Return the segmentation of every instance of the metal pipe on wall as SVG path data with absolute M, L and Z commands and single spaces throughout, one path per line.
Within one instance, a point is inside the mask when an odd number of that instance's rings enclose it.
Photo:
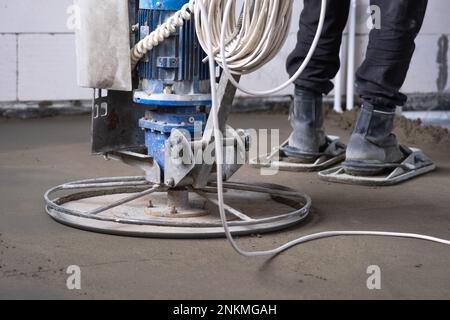
M 343 87 L 342 89 L 343 73 L 344 49 L 344 44 L 342 44 L 341 47 L 340 51 L 340 55 L 341 67 L 336 76 L 335 81 L 335 85 L 334 104 L 334 108 L 335 112 L 341 113 L 343 112 L 342 103 L 342 95 Z
M 347 105 L 346 109 L 351 111 L 354 107 L 354 93 L 355 71 L 355 50 L 356 28 L 356 10 L 357 2 L 356 0 L 352 0 L 350 7 L 349 26 L 348 45 L 347 80 Z

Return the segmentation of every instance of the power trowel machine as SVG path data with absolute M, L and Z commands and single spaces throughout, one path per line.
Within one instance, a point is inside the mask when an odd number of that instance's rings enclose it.
M 240 76 L 257 70 L 275 56 L 287 38 L 294 1 L 245 1 L 239 16 L 235 16 L 237 2 L 217 0 L 75 0 L 75 24 L 77 44 L 78 78 L 80 86 L 94 89 L 92 112 L 92 152 L 143 170 L 143 176 L 94 179 L 67 183 L 49 190 L 45 196 L 47 212 L 59 222 L 78 228 L 111 234 L 147 237 L 182 238 L 228 237 L 237 251 L 244 254 L 233 242 L 231 235 L 258 234 L 290 227 L 306 219 L 311 207 L 311 199 L 306 195 L 286 187 L 271 184 L 230 182 L 230 178 L 246 163 L 252 140 L 248 131 L 234 129 L 227 125 L 237 87 L 250 94 L 257 94 L 239 85 Z M 342 162 L 344 146 L 329 136 L 330 154 L 321 155 L 309 165 L 300 165 L 301 169 L 324 169 Z M 412 151 L 411 157 L 394 173 L 403 179 L 413 166 L 422 165 L 424 170 L 430 170 L 429 162 Z M 329 232 L 302 238 L 273 251 L 255 253 L 246 255 L 262 255 L 279 252 L 299 243 L 323 237 L 342 235 L 342 232 Z M 326 0 L 322 0 L 322 7 L 319 25 L 310 53 L 314 52 L 320 37 L 326 13 Z M 276 149 L 273 154 L 263 157 L 266 165 L 281 157 Z M 292 83 L 309 62 L 311 53 L 294 77 L 281 88 Z M 278 162 L 293 164 L 286 152 Z M 339 169 L 325 175 L 338 181 Z M 370 232 L 370 235 L 412 236 Z M 345 235 L 369 233 L 345 231 Z M 280 89 L 276 88 L 261 94 L 270 94 Z
M 206 55 L 197 38 L 194 17 L 187 20 L 138 61 L 131 62 L 130 48 L 148 36 L 186 5 L 187 0 L 132 0 L 128 1 L 104 0 L 80 0 L 76 2 L 79 12 L 79 25 L 77 31 L 78 78 L 81 86 L 95 88 L 92 121 L 92 152 L 143 170 L 144 176 L 98 179 L 66 183 L 51 190 L 46 194 L 47 211 L 54 219 L 74 227 L 107 233 L 155 237 L 215 237 L 224 235 L 217 202 L 217 165 L 214 160 L 214 145 L 216 137 L 213 126 L 210 75 Z M 267 184 L 252 184 L 233 182 L 225 182 L 226 213 L 230 230 L 233 234 L 255 234 L 286 228 L 307 218 L 311 203 L 309 197 L 285 187 Z M 250 137 L 244 130 L 236 130 L 226 125 L 236 90 L 227 76 L 221 73 L 217 86 L 219 129 L 222 135 L 223 152 L 227 159 L 222 165 L 222 180 L 228 181 L 244 163 L 249 149 Z M 65 193 L 57 198 L 50 197 L 56 192 Z

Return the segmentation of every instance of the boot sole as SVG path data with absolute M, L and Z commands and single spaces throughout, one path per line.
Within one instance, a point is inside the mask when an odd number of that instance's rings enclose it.
M 297 149 L 287 146 L 279 148 L 283 157 L 289 158 L 293 159 L 291 161 L 293 162 L 309 164 L 314 163 L 321 155 L 322 154 L 316 153 L 308 153 L 302 152 Z
M 287 162 L 308 164 L 312 164 L 316 162 L 319 158 L 323 157 L 327 157 L 331 159 L 340 156 L 341 154 L 345 154 L 346 146 L 340 143 L 341 153 L 333 155 L 328 155 L 324 152 L 320 152 L 314 153 L 303 152 L 295 148 L 288 146 L 290 145 L 282 146 L 280 149 L 281 154 L 286 158 L 291 158 L 287 160 Z M 326 136 L 326 145 L 322 146 L 321 149 L 326 150 L 330 147 L 329 146 L 340 139 L 336 137 Z
M 392 163 L 374 164 L 373 162 L 357 161 L 346 161 L 341 165 L 347 174 L 355 176 L 377 176 L 382 175 L 394 170 L 400 166 L 403 160 L 398 163 Z
M 401 166 L 402 162 L 406 160 L 413 152 L 411 149 L 403 145 L 399 145 L 400 150 L 404 155 L 403 159 L 397 163 L 375 163 L 372 161 L 368 161 L 348 160 L 343 163 L 342 166 L 347 174 L 357 176 L 377 176 L 385 174 L 390 172 Z

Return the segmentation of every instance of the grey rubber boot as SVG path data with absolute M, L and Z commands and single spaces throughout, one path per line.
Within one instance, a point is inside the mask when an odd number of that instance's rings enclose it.
M 395 112 L 385 112 L 375 110 L 373 106 L 365 103 L 361 109 L 356 125 L 347 148 L 346 159 L 343 166 L 347 173 L 355 175 L 367 175 L 365 176 L 377 175 L 396 167 L 404 160 L 405 156 L 401 150 L 396 137 L 392 132 L 394 127 Z
M 294 102 L 290 110 L 289 120 L 293 130 L 289 140 L 289 145 L 283 149 L 286 155 L 307 162 L 314 161 L 320 154 L 322 148 L 327 145 L 326 136 L 323 127 L 324 123 L 323 104 L 322 95 L 309 91 L 296 89 Z

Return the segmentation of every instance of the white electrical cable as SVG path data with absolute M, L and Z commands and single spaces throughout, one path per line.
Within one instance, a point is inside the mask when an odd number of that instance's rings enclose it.
M 250 252 L 241 249 L 233 238 L 228 225 L 224 205 L 224 199 L 222 175 L 223 172 L 222 167 L 224 157 L 222 147 L 223 143 L 220 138 L 215 140 L 216 157 L 217 167 L 217 183 L 219 210 L 226 237 L 233 248 L 240 254 L 247 257 L 270 256 L 279 254 L 295 246 L 309 241 L 338 236 L 381 236 L 390 237 L 409 238 L 430 241 L 450 245 L 450 241 L 424 235 L 408 233 L 382 232 L 374 231 L 330 231 L 313 234 L 302 237 L 292 241 L 278 248 L 271 250 Z M 201 18 L 205 30 L 204 37 L 206 48 L 205 48 L 209 58 L 209 66 L 211 78 L 212 108 L 211 116 L 213 117 L 214 131 L 216 137 L 221 137 L 219 126 L 219 120 L 218 113 L 219 109 L 216 84 L 215 79 L 215 66 L 214 68 L 215 54 L 212 39 L 212 33 L 209 27 L 209 18 L 208 13 L 203 3 L 203 0 L 196 0 L 195 7 L 196 16 Z M 326 0 L 322 0 L 322 7 L 319 25 L 316 37 L 321 34 L 326 11 Z M 312 46 L 308 56 L 312 56 L 315 47 Z M 227 7 L 228 7 L 233 0 L 229 0 Z M 223 65 L 226 69 L 226 58 Z M 227 24 L 224 20 L 222 27 Z M 223 36 L 221 43 L 225 43 Z M 224 50 L 221 47 L 222 55 Z M 197 15 L 201 12 L 201 16 Z
M 228 1 L 225 11 L 224 0 L 210 0 L 203 3 L 210 17 L 214 17 L 207 28 L 200 18 L 195 20 L 195 26 L 200 44 L 205 52 L 207 47 L 205 40 L 205 32 L 211 31 L 216 63 L 222 66 L 225 59 L 227 72 L 240 75 L 254 72 L 272 60 L 284 44 L 287 38 L 292 16 L 293 0 L 245 0 L 240 18 L 237 24 L 235 15 L 237 0 Z M 168 18 L 165 22 L 136 44 L 131 51 L 131 65 L 133 70 L 137 63 L 141 59 L 151 50 L 173 34 L 189 20 L 193 13 L 196 0 L 191 0 L 178 11 Z M 221 54 L 221 43 L 226 43 L 227 51 L 225 56 Z M 227 40 L 222 39 L 221 35 L 225 35 L 225 31 Z M 303 65 L 307 65 L 308 60 Z
M 285 89 L 297 79 L 309 63 L 314 54 L 321 36 L 326 14 L 326 0 L 321 0 L 321 11 L 317 31 L 308 54 L 296 73 L 286 82 L 274 89 L 265 91 L 256 91 L 247 89 L 234 80 L 231 74 L 245 74 L 250 73 L 260 68 L 271 60 L 279 51 L 287 38 L 292 12 L 293 0 L 245 0 L 241 16 L 237 24 L 234 16 L 236 5 L 236 0 L 228 0 L 225 8 L 221 0 L 191 0 L 163 24 L 138 43 L 131 51 L 133 70 L 139 60 L 143 58 L 146 53 L 161 43 L 172 34 L 195 14 L 196 18 L 196 29 L 200 44 L 208 56 L 211 82 L 212 108 L 211 114 L 214 126 L 215 142 L 217 169 L 217 181 L 219 212 L 226 236 L 231 245 L 239 254 L 249 257 L 277 255 L 294 246 L 313 240 L 339 236 L 380 236 L 419 239 L 450 245 L 450 241 L 419 234 L 370 231 L 329 231 L 309 235 L 299 238 L 273 250 L 250 252 L 241 249 L 234 240 L 228 225 L 225 211 L 222 175 L 222 165 L 224 160 L 218 114 L 219 109 L 215 76 L 215 62 L 220 65 L 231 82 L 240 90 L 248 94 L 258 96 L 267 96 Z
M 208 26 L 200 19 L 195 20 L 197 35 L 202 48 L 207 48 L 206 39 L 206 32 L 210 31 L 212 43 L 214 49 L 216 62 L 221 66 L 226 62 L 229 72 L 240 75 L 251 73 L 270 62 L 284 44 L 287 38 L 291 22 L 293 6 L 293 0 L 274 0 L 244 1 L 238 25 L 235 18 L 236 0 L 228 1 L 225 8 L 223 0 L 211 0 L 203 3 L 210 18 Z M 226 54 L 220 53 L 221 43 L 226 43 Z
M 297 71 L 289 80 L 274 89 L 263 91 L 258 91 L 247 89 L 237 82 L 231 75 L 249 73 L 260 68 L 270 61 L 281 49 L 287 37 L 293 10 L 293 0 L 244 1 L 242 25 L 232 25 L 236 0 L 227 0 L 226 6 L 223 6 L 223 0 L 210 0 L 204 4 L 207 9 L 210 18 L 209 25 L 205 26 L 204 20 L 196 19 L 196 29 L 199 41 L 205 51 L 207 51 L 207 44 L 205 44 L 206 32 L 210 31 L 214 52 L 220 52 L 215 55 L 215 60 L 229 78 L 230 82 L 241 91 L 247 94 L 255 96 L 267 96 L 278 92 L 293 84 L 307 66 L 312 58 L 319 42 L 325 19 L 326 9 L 326 0 L 321 0 L 322 4 L 317 32 L 313 40 L 310 51 Z M 264 24 L 259 25 L 259 17 L 264 17 Z M 220 34 L 215 30 L 221 29 Z
M 322 2 L 319 21 L 318 28 L 310 49 L 302 64 L 294 75 L 287 81 L 281 85 L 273 89 L 264 91 L 256 91 L 245 88 L 240 84 L 231 76 L 232 72 L 228 64 L 228 59 L 222 59 L 216 57 L 216 61 L 222 68 L 232 84 L 241 91 L 247 94 L 255 96 L 268 96 L 285 89 L 292 84 L 293 84 L 306 68 L 311 60 L 319 43 L 325 21 L 326 9 L 326 0 L 321 0 Z M 227 18 L 235 13 L 230 11 L 233 7 L 233 2 L 236 0 L 228 0 L 223 13 L 224 19 L 221 28 L 221 32 L 219 36 L 220 40 L 220 57 L 233 55 L 233 52 L 227 51 L 226 42 L 225 40 L 227 24 Z M 293 0 L 288 0 L 291 4 L 290 10 L 287 14 L 292 15 L 292 6 Z M 280 46 L 276 52 L 278 53 L 281 48 Z M 197 34 L 202 31 L 197 29 Z M 260 13 L 256 12 L 254 13 L 257 15 Z M 291 19 L 287 19 L 285 20 L 291 21 Z M 285 26 L 285 28 L 289 28 L 289 26 Z M 271 45 L 269 40 L 268 45 Z M 264 63 L 268 63 L 265 60 Z M 286 32 L 286 36 L 287 36 L 287 29 Z

